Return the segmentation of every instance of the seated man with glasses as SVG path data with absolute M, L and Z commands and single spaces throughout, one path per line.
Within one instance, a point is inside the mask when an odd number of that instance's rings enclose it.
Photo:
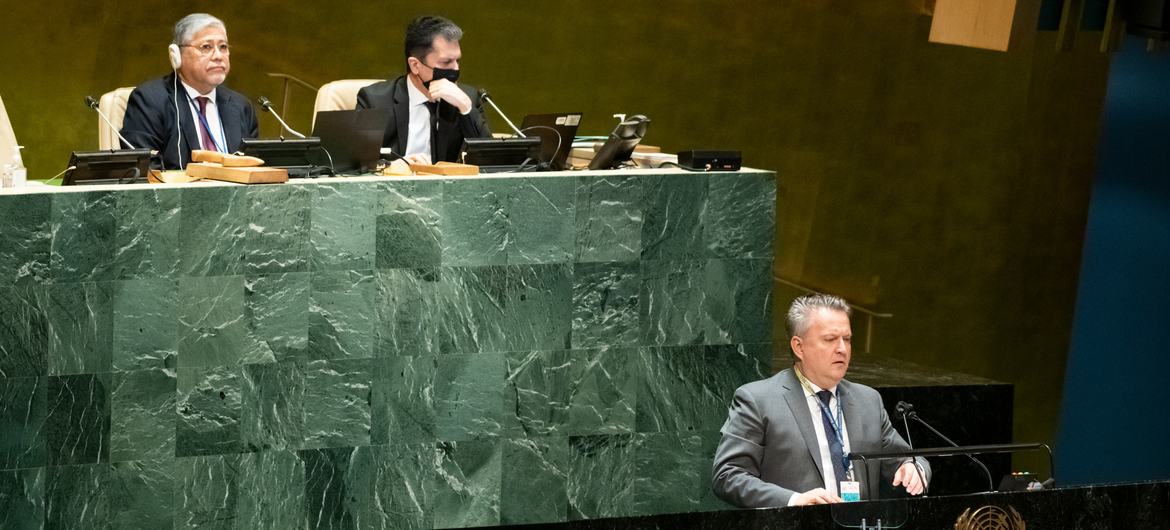
M 482 138 L 491 136 L 476 89 L 468 85 L 457 85 L 460 69 L 462 30 L 450 20 L 437 16 L 421 16 L 410 22 L 406 29 L 405 54 L 407 73 L 391 81 L 381 81 L 358 91 L 357 108 L 391 108 L 391 117 L 384 135 L 383 146 L 415 163 L 427 163 L 441 161 L 458 161 L 464 138 Z
M 230 68 L 230 50 L 224 22 L 208 14 L 196 13 L 184 17 L 175 24 L 172 43 L 167 47 L 174 73 L 140 84 L 129 97 L 121 133 L 135 148 L 147 148 L 159 151 L 163 169 L 181 169 L 191 162 L 191 150 L 200 149 L 230 153 L 239 149 L 242 138 L 255 138 L 259 134 L 256 114 L 248 98 L 223 86 Z

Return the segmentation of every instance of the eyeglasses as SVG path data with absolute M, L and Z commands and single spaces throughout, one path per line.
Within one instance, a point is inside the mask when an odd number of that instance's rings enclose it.
M 225 43 L 214 44 L 209 42 L 196 45 L 184 45 L 184 47 L 193 48 L 197 50 L 202 57 L 207 57 L 217 50 L 220 54 L 225 56 L 230 55 L 230 45 Z

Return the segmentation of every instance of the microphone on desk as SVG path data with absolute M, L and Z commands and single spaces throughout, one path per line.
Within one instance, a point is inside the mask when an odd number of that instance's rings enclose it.
M 486 102 L 494 109 L 497 114 L 501 116 L 510 128 L 520 137 L 527 137 L 524 133 L 520 131 L 506 115 L 496 104 L 492 99 L 486 89 L 480 88 L 478 91 L 478 99 L 482 102 Z
M 921 424 L 938 437 L 951 446 L 957 448 L 961 446 L 944 435 L 924 420 L 920 418 L 913 405 L 903 401 L 899 401 L 895 407 L 896 413 L 901 415 L 905 423 L 907 418 L 912 419 Z M 968 453 L 967 457 L 978 465 L 984 472 L 988 481 L 988 492 L 995 491 L 993 478 L 988 468 L 978 459 Z M 907 437 L 909 437 L 909 428 L 906 424 Z
M 100 110 L 98 101 L 90 95 L 86 95 L 84 99 L 87 106 L 95 111 L 100 117 L 129 149 L 136 149 L 138 148 L 125 138 L 104 113 Z M 152 151 L 152 156 L 158 152 Z
M 265 96 L 260 96 L 257 100 L 263 110 L 272 114 L 278 121 L 284 130 L 297 137 L 302 139 L 306 138 L 304 135 L 292 129 L 272 107 L 271 102 Z

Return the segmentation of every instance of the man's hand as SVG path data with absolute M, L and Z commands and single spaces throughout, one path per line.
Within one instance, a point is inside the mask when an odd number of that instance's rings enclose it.
M 897 486 L 902 485 L 910 495 L 918 495 L 923 493 L 925 486 L 919 470 L 913 461 L 906 461 L 895 473 L 892 485 Z
M 405 155 L 403 158 L 406 162 L 412 165 L 431 165 L 431 158 L 429 154 L 423 153 L 414 153 L 416 154 Z
M 429 97 L 432 102 L 445 101 L 459 109 L 461 114 L 467 114 L 472 109 L 472 103 L 469 97 L 455 84 L 446 79 L 438 79 L 432 81 L 429 86 Z
M 827 504 L 844 502 L 844 500 L 838 496 L 832 494 L 824 488 L 818 488 L 802 493 L 795 495 L 790 502 L 789 506 L 800 506 L 820 504 Z

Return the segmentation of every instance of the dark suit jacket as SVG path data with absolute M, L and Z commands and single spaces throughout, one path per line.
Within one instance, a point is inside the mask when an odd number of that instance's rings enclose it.
M 460 88 L 467 94 L 474 104 L 470 114 L 463 115 L 454 107 L 442 101 L 438 106 L 438 116 L 431 121 L 435 124 L 431 139 L 432 161 L 458 161 L 462 144 L 465 138 L 483 138 L 491 136 L 476 89 L 468 85 L 460 84 Z M 357 98 L 357 109 L 387 107 L 393 110 L 384 135 L 383 147 L 391 147 L 396 154 L 405 154 L 409 132 L 409 97 L 407 76 L 403 75 L 392 81 L 383 81 L 360 89 Z
M 178 115 L 182 130 L 182 143 L 178 147 L 178 134 L 175 123 L 175 73 L 148 81 L 135 88 L 129 98 L 121 132 L 136 148 L 146 148 L 158 150 L 165 169 L 177 169 L 191 162 L 191 149 L 200 149 L 200 140 L 192 114 L 180 82 L 178 97 Z M 216 101 L 224 131 L 228 152 L 239 150 L 242 138 L 254 138 L 259 135 L 258 122 L 250 101 L 241 94 L 221 85 L 216 90 Z
M 739 507 L 764 507 L 785 506 L 794 494 L 825 486 L 822 476 L 820 452 L 806 396 L 793 370 L 789 368 L 767 379 L 746 384 L 737 389 L 715 457 L 713 468 L 713 490 L 719 498 Z M 869 387 L 843 380 L 838 384 L 838 397 L 841 401 L 851 452 L 910 449 L 893 428 L 877 391 Z M 878 498 L 879 480 L 889 483 L 903 461 L 887 460 L 882 462 L 869 462 L 866 469 L 855 462 L 854 478 L 860 482 L 862 499 Z M 930 468 L 926 460 L 921 458 L 917 461 L 925 472 L 924 478 L 929 482 Z

